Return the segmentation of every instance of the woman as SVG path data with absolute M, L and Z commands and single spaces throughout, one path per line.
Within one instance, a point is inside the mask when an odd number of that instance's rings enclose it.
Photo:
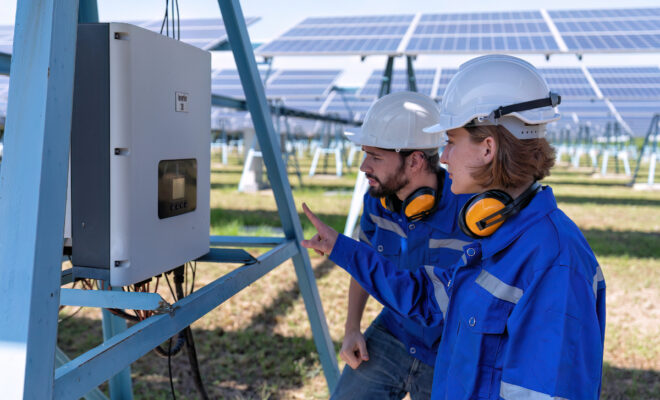
M 435 365 L 433 399 L 556 399 L 595 399 L 600 393 L 605 312 L 605 283 L 594 255 L 577 227 L 557 206 L 551 189 L 535 182 L 547 176 L 554 163 L 554 152 L 544 137 L 546 124 L 559 118 L 555 108 L 559 101 L 533 66 L 517 58 L 506 56 L 483 56 L 465 63 L 449 83 L 443 98 L 441 123 L 427 129 L 431 132 L 447 132 L 448 140 L 441 158 L 452 178 L 452 190 L 455 194 L 480 193 L 467 202 L 459 216 L 459 223 L 475 241 L 464 247 L 463 259 L 448 271 L 428 265 L 415 271 L 401 271 L 370 248 L 337 233 L 323 223 L 304 205 L 304 210 L 319 232 L 301 244 L 325 255 L 347 271 L 378 300 L 407 317 L 430 325 L 444 319 L 444 329 Z

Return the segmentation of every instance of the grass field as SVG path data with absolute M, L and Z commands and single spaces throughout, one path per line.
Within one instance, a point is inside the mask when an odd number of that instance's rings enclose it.
M 559 165 L 545 182 L 552 186 L 560 206 L 580 227 L 591 245 L 603 269 L 607 285 L 607 325 L 605 347 L 605 364 L 602 399 L 660 399 L 660 191 L 635 191 L 625 186 L 626 179 L 622 177 L 593 178 L 590 169 L 571 170 Z M 203 378 L 210 396 L 217 399 L 326 399 L 328 393 L 292 264 L 287 262 L 195 323 L 193 329 Z M 278 235 L 280 223 L 272 193 L 268 190 L 253 194 L 240 193 L 236 190 L 242 167 L 235 155 L 225 167 L 214 157 L 212 168 L 211 233 L 223 235 Z M 290 175 L 297 209 L 304 200 L 329 224 L 342 231 L 349 206 L 357 167 L 341 178 L 323 174 L 308 178 L 309 159 L 301 160 L 304 184 L 301 188 L 295 175 Z M 347 302 L 348 275 L 323 257 L 312 254 L 312 262 L 331 335 L 337 351 L 341 343 Z M 61 310 L 58 344 L 71 358 L 102 342 L 100 311 L 95 309 L 76 310 L 69 307 Z M 171 399 L 167 361 L 150 352 L 131 366 L 135 399 Z M 171 360 L 177 398 L 198 398 L 191 376 L 187 356 L 180 355 Z M 198 264 L 196 287 L 201 286 L 234 269 L 236 265 Z M 362 322 L 364 329 L 380 310 L 379 304 L 370 299 Z M 306 237 L 310 237 L 314 230 L 304 216 L 302 222 Z M 165 285 L 160 291 L 165 298 L 171 297 Z M 333 174 L 334 164 L 329 161 L 327 172 Z M 250 249 L 255 255 L 264 250 Z M 317 171 L 324 172 L 322 162 Z

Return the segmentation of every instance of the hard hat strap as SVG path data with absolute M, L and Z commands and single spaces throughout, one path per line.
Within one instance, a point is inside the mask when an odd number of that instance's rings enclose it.
M 561 96 L 555 93 L 550 92 L 548 97 L 505 106 L 501 106 L 491 112 L 491 117 L 494 119 L 498 119 L 506 115 L 516 112 L 531 110 L 548 106 L 555 107 L 561 103 Z

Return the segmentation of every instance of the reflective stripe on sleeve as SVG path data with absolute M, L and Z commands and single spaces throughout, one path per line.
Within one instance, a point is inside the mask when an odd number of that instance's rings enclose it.
M 594 295 L 597 296 L 598 284 L 599 282 L 604 281 L 604 276 L 602 270 L 600 266 L 598 266 L 595 274 L 593 280 L 593 287 Z
M 502 380 L 500 390 L 500 397 L 506 400 L 569 400 L 563 397 L 554 397 L 544 393 L 539 392 L 519 386 L 507 383 Z
M 523 295 L 523 291 L 519 288 L 507 284 L 485 270 L 482 270 L 475 282 L 478 284 L 494 296 L 500 299 L 516 304 Z
M 455 239 L 429 239 L 429 248 L 446 248 L 461 251 L 463 250 L 463 246 L 470 244 L 471 242 Z
M 443 284 L 434 273 L 434 267 L 429 265 L 424 266 L 424 267 L 434 287 L 434 296 L 439 306 L 444 317 L 446 317 L 446 313 L 448 305 L 449 299 Z
M 370 214 L 371 219 L 376 225 L 382 229 L 394 232 L 395 233 L 404 238 L 407 238 L 407 236 L 400 226 L 393 221 L 377 216 L 373 214 Z
M 461 258 L 461 262 L 462 261 L 464 266 L 467 265 L 467 259 L 465 254 L 462 254 Z

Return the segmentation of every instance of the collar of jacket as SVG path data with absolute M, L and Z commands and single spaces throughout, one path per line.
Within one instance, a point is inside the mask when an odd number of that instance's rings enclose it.
M 487 238 L 481 239 L 482 253 L 482 259 L 486 259 L 496 254 L 507 247 L 523 233 L 540 220 L 553 211 L 557 209 L 556 201 L 551 188 L 545 185 L 542 190 L 536 194 L 530 203 L 521 211 L 504 222 L 500 228 L 491 236 Z M 543 240 L 541 237 L 537 239 Z

